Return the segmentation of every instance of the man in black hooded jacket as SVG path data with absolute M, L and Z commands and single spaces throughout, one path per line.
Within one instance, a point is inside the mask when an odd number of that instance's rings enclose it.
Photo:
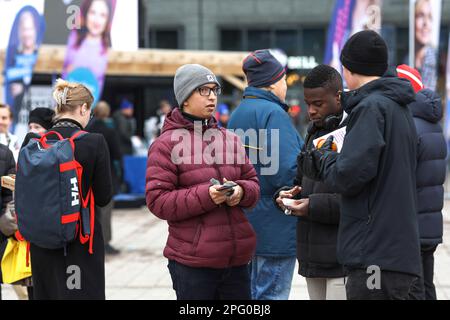
M 386 42 L 374 31 L 362 31 L 352 36 L 347 42 L 341 54 L 341 61 L 344 67 L 344 77 L 350 90 L 345 99 L 345 110 L 349 115 L 346 137 L 340 154 L 333 152 L 330 147 L 331 141 L 327 140 L 324 147 L 304 153 L 300 156 L 299 163 L 304 175 L 317 180 L 321 180 L 334 191 L 341 194 L 341 214 L 338 237 L 338 260 L 348 269 L 348 280 L 346 284 L 347 299 L 408 299 L 410 291 L 420 275 L 420 252 L 416 208 L 416 164 L 417 136 L 415 126 L 407 105 L 416 99 L 408 80 L 399 79 L 393 74 L 386 73 L 388 57 Z

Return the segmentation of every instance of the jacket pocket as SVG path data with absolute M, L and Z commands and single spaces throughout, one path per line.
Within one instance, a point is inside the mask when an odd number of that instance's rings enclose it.
M 195 256 L 200 239 L 202 231 L 202 223 L 199 223 L 197 226 L 196 232 L 193 240 L 193 244 L 191 254 Z
M 370 202 L 368 189 L 363 190 L 358 196 L 350 198 L 346 198 L 341 201 L 341 215 L 348 216 L 355 219 L 361 220 L 365 222 L 368 222 L 368 217 L 370 213 Z

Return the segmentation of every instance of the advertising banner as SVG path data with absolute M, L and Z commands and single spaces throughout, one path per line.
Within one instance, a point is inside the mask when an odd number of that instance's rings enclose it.
M 104 85 L 104 80 L 108 62 L 108 51 L 112 45 L 111 33 L 116 5 L 116 0 L 84 0 L 81 5 L 78 18 L 74 22 L 74 27 L 69 36 L 67 47 L 67 51 L 63 69 L 62 77 L 68 81 L 81 83 L 87 86 L 93 94 L 94 98 L 94 106 L 99 99 Z
M 438 52 L 441 17 L 441 12 L 442 0 L 410 0 L 410 65 L 415 67 L 421 74 L 424 86 L 432 90 L 436 90 L 438 66 Z
M 357 32 L 368 29 L 380 32 L 381 28 L 381 12 L 382 0 L 336 0 L 336 2 L 332 17 L 330 21 L 324 63 L 330 65 L 342 73 L 342 67 L 340 61 L 340 53 L 345 43 L 351 35 Z
M 28 123 L 28 116 L 32 106 L 28 102 L 29 89 L 33 74 L 33 70 L 37 60 L 39 48 L 42 42 L 45 29 L 45 21 L 43 16 L 34 6 L 28 5 L 23 7 L 16 13 L 11 29 L 8 45 L 6 49 L 5 65 L 4 76 L 5 102 L 10 106 L 13 116 L 13 131 L 20 136 L 26 134 Z

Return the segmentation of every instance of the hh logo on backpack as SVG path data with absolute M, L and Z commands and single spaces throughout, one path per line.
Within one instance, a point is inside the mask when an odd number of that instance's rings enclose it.
M 40 247 L 50 249 L 66 248 L 67 244 L 75 240 L 79 234 L 80 243 L 90 242 L 89 251 L 92 255 L 94 226 L 95 204 L 92 189 L 88 190 L 86 197 L 83 197 L 82 182 L 83 167 L 74 158 L 75 145 L 74 141 L 83 138 L 87 133 L 79 130 L 68 139 L 64 139 L 59 133 L 53 131 L 47 133 L 39 139 L 33 139 L 21 150 L 19 155 L 15 189 L 16 207 L 19 231 L 26 240 Z M 48 140 L 48 136 L 56 136 L 58 140 Z
M 75 177 L 70 180 L 71 186 L 72 204 L 72 206 L 76 206 L 79 205 L 79 192 L 77 178 Z

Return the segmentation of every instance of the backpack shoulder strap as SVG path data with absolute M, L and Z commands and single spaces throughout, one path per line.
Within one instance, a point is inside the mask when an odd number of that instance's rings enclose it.
M 86 135 L 88 134 L 88 132 L 81 130 L 77 130 L 79 131 L 74 132 L 70 138 L 71 141 L 74 141 L 80 139 Z
M 73 153 L 75 153 L 75 145 L 74 141 L 77 140 L 81 139 L 83 137 L 88 134 L 86 131 L 80 130 L 75 132 L 74 132 L 70 138 L 69 137 L 69 141 L 72 147 Z

